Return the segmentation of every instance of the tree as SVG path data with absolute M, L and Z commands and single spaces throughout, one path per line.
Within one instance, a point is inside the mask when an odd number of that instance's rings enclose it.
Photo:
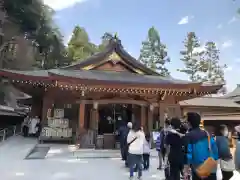
M 68 57 L 74 60 L 75 61 L 83 60 L 92 55 L 97 51 L 97 46 L 90 42 L 89 37 L 87 33 L 84 28 L 80 27 L 81 26 L 76 26 L 73 31 L 72 36 L 68 44 L 67 53 L 68 51 Z
M 220 52 L 215 43 L 211 41 L 207 42 L 206 42 L 205 46 L 204 57 L 202 60 L 203 68 L 202 67 L 202 72 L 204 72 L 206 74 L 204 78 L 203 76 L 203 80 L 211 83 L 216 85 L 225 84 L 226 82 L 224 76 L 224 69 L 228 67 L 227 66 L 226 64 L 222 65 L 220 65 Z M 218 92 L 223 93 L 227 92 L 226 91 L 226 88 L 224 87 Z
M 25 51 L 29 51 L 26 48 L 32 49 L 31 55 L 32 59 L 37 59 L 37 62 L 32 62 L 32 64 L 37 64 L 37 67 L 46 69 L 47 68 L 53 68 L 57 66 L 65 64 L 65 48 L 63 44 L 62 36 L 56 27 L 55 27 L 52 19 L 54 12 L 51 8 L 43 4 L 42 0 L 38 0 L 34 1 L 30 0 L 19 1 L 9 0 L 4 0 L 2 7 L 2 10 L 6 12 L 7 16 L 6 17 L 7 21 L 4 21 L 4 41 L 0 50 L 2 58 L 1 59 L 1 67 L 13 69 L 21 69 L 18 64 L 18 60 L 20 56 L 15 52 L 22 51 L 22 46 L 20 46 L 16 40 L 23 36 L 22 41 L 28 41 L 28 45 L 26 45 Z M 26 65 L 30 66 L 29 62 L 25 62 Z M 25 61 L 23 56 L 21 60 Z M 12 31 L 13 28 L 16 31 Z M 21 66 L 23 63 L 21 61 Z M 13 47 L 15 48 L 8 48 Z
M 170 73 L 166 67 L 165 68 L 165 64 L 170 62 L 170 58 L 168 56 L 166 45 L 161 42 L 160 40 L 160 36 L 157 30 L 153 27 L 151 27 L 148 31 L 148 35 L 146 40 L 142 42 L 142 47 L 140 51 L 139 61 L 141 62 L 148 67 L 158 72 L 159 72 L 160 75 L 165 77 L 170 75 Z
M 188 75 L 190 80 L 192 81 L 196 81 L 201 80 L 201 75 L 200 77 L 199 72 L 201 72 L 202 65 L 202 61 L 201 61 L 203 53 L 202 51 L 199 51 L 200 47 L 200 43 L 195 33 L 196 32 L 189 32 L 187 35 L 187 36 L 183 42 L 184 44 L 184 50 L 180 51 L 180 53 L 182 56 L 182 58 L 180 59 L 184 64 L 185 67 L 182 69 L 178 69 L 178 71 L 182 72 Z
M 29 0 L 18 1 L 14 0 L 3 0 L 2 3 L 1 10 L 5 12 L 6 12 L 6 19 L 13 22 L 19 26 L 19 29 L 21 33 L 25 34 L 25 36 L 29 37 L 33 36 L 38 28 L 40 27 L 41 23 L 40 21 L 42 17 L 42 14 L 44 6 L 42 1 L 40 0 L 33 0 L 35 1 Z

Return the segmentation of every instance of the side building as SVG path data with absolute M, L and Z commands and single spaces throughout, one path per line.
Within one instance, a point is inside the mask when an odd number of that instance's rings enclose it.
M 188 112 L 195 112 L 199 113 L 202 117 L 204 128 L 213 133 L 214 133 L 216 129 L 219 125 L 224 124 L 228 126 L 230 132 L 230 136 L 233 134 L 235 126 L 240 125 L 240 85 L 236 85 L 238 86 L 231 92 L 223 96 L 219 97 L 200 97 L 182 101 L 178 102 L 180 103 L 183 114 L 185 114 Z

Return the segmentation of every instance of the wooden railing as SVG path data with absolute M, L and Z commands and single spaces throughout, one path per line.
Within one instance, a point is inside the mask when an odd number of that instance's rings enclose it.
M 10 137 L 17 135 L 19 135 L 21 132 L 21 125 L 13 125 L 15 126 L 10 126 L 6 128 L 0 130 L 0 142 L 2 142 L 9 138 Z

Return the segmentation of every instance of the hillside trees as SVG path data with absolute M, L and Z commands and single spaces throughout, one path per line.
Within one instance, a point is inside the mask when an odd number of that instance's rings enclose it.
M 81 26 L 76 26 L 73 31 L 72 36 L 68 44 L 67 51 L 69 59 L 70 58 L 74 60 L 72 61 L 79 61 L 83 60 L 92 55 L 96 52 L 98 51 L 98 47 L 95 44 L 91 43 L 88 35 L 84 28 L 80 27 Z

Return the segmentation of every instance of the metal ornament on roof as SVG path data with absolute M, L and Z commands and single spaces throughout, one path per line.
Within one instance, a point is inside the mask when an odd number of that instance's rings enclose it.
M 119 61 L 121 61 L 122 60 L 120 56 L 115 52 L 113 52 L 108 58 L 108 60 L 113 62 L 115 64 Z

